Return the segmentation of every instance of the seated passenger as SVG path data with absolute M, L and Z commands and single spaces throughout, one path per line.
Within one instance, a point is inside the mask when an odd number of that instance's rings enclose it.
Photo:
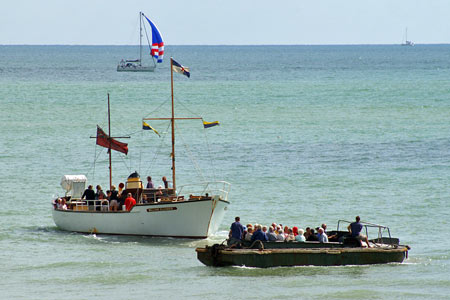
M 289 241 L 294 241 L 295 239 L 295 235 L 294 237 L 293 231 L 290 227 L 288 230 L 288 234 L 285 240 L 286 241 L 291 242 Z
M 319 242 L 324 243 L 328 243 L 328 238 L 326 234 L 323 229 L 324 228 L 319 228 L 318 231 L 318 236 L 317 234 L 318 240 Z
M 251 241 L 252 239 L 253 232 L 253 228 L 252 227 L 248 227 L 247 230 L 247 234 L 246 232 L 244 240 L 247 241 Z
M 298 231 L 298 235 L 295 238 L 296 241 L 299 242 L 305 242 L 306 240 L 304 236 L 304 231 L 303 229 L 299 229 Z
M 251 242 L 259 240 L 260 241 L 268 241 L 268 237 L 267 236 L 262 230 L 262 229 L 261 225 L 258 224 L 256 228 L 256 230 L 253 234 L 251 238 Z
M 277 236 L 275 232 L 274 233 L 274 228 L 275 227 L 271 226 L 269 227 L 269 231 L 267 235 L 268 236 L 268 240 L 271 241 L 275 241 L 277 240 Z
M 133 198 L 131 193 L 129 193 L 128 192 L 127 197 L 125 200 L 125 206 L 127 211 L 131 211 L 131 210 L 136 204 L 136 200 Z
M 291 242 L 295 241 L 295 237 L 294 232 L 290 227 L 289 229 L 289 233 L 285 240 L 287 242 Z
M 267 226 L 263 226 L 262 229 L 262 230 L 267 236 L 267 228 L 268 230 Z
M 67 210 L 68 209 L 66 203 L 66 199 L 64 198 L 62 198 L 61 203 L 61 209 L 63 210 Z
M 310 230 L 310 234 L 308 238 L 305 240 L 310 241 L 318 241 L 318 238 L 315 233 L 314 229 L 311 228 Z
M 284 226 L 283 232 L 286 239 L 288 237 L 289 233 L 289 227 L 288 226 Z
M 348 226 L 348 229 L 351 234 L 351 237 L 355 238 L 360 242 L 364 240 L 366 243 L 368 248 L 370 248 L 371 247 L 368 240 L 367 236 L 366 236 L 362 234 L 361 233 L 363 226 L 360 222 L 360 217 L 358 216 L 355 217 L 356 221 L 352 223 Z M 362 248 L 362 244 L 361 242 L 361 246 Z
M 157 200 L 161 198 L 164 195 L 163 188 L 160 184 L 158 187 L 158 189 L 155 193 L 155 197 Z
M 56 208 L 58 209 L 62 209 L 62 202 L 61 198 L 58 198 L 56 201 Z
M 282 230 L 281 229 L 280 227 L 279 230 L 277 232 L 277 242 L 283 242 L 285 239 L 285 237 Z
M 311 229 L 310 227 L 306 227 L 306 230 L 304 234 L 305 239 L 308 240 L 308 239 L 311 234 Z
M 292 229 L 293 233 L 295 237 L 298 235 L 298 227 L 296 226 L 295 225 Z

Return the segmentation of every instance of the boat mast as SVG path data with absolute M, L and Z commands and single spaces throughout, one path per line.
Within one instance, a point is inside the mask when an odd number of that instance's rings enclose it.
M 171 57 L 171 62 L 170 66 L 171 72 L 171 99 L 172 113 L 171 117 L 172 139 L 172 172 L 173 190 L 176 191 L 176 187 L 175 166 L 175 130 L 174 125 L 175 121 L 174 112 L 174 103 L 173 82 L 173 61 Z
M 144 13 L 140 12 L 139 14 L 140 18 L 139 16 L 140 28 L 140 44 L 139 48 L 140 50 L 140 54 L 139 65 L 143 64 L 142 63 L 142 14 Z
M 109 142 L 109 175 L 110 191 L 112 188 L 112 155 L 111 151 L 112 145 L 112 140 L 110 137 Z M 108 92 L 107 96 L 108 94 L 108 136 L 111 137 L 111 133 L 110 118 L 110 96 Z

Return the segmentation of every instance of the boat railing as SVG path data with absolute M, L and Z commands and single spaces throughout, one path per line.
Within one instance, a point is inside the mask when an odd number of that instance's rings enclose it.
M 372 228 L 376 228 L 377 230 L 377 238 L 373 239 L 375 242 L 394 245 L 393 244 L 398 244 L 398 240 L 391 237 L 391 235 L 389 227 L 383 225 L 366 222 L 360 221 L 360 222 L 363 226 L 365 233 L 365 234 L 370 240 L 369 233 L 369 229 Z M 343 220 L 339 220 L 338 223 L 337 227 L 337 231 L 339 232 L 340 224 L 341 222 L 349 224 L 353 223 L 351 221 Z M 387 232 L 388 237 L 383 237 L 383 234 L 386 230 Z
M 212 196 L 215 195 L 219 195 L 221 200 L 227 200 L 231 186 L 231 184 L 225 181 L 215 181 L 211 182 L 204 182 L 192 184 L 188 184 L 180 186 L 178 188 L 177 194 L 180 195 L 184 194 L 185 195 L 203 195 L 208 194 Z
M 70 199 L 70 200 L 66 202 L 67 208 L 68 210 L 79 211 L 103 211 L 101 212 L 109 211 L 109 204 L 102 204 L 103 200 L 88 200 L 74 199 Z

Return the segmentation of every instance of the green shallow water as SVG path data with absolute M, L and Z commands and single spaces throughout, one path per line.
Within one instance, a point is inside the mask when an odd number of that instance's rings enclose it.
M 170 174 L 167 123 L 151 123 L 165 138 L 140 130 L 142 116 L 169 116 L 170 74 L 167 59 L 155 73 L 144 74 L 116 73 L 116 62 L 136 51 L 133 47 L 81 46 L 0 46 L 0 131 L 0 155 L 2 202 L 0 213 L 0 250 L 2 254 L 2 299 L 138 299 L 153 298 L 346 299 L 419 299 L 423 298 L 446 299 L 450 291 L 450 244 L 445 237 L 449 223 L 450 140 L 449 135 L 450 96 L 448 82 L 450 71 L 450 45 L 424 46 L 413 47 L 383 46 L 227 46 L 206 47 L 194 46 L 167 47 L 166 53 L 191 69 L 192 78 L 175 77 L 175 93 L 178 116 L 202 116 L 208 121 L 220 120 L 221 126 L 203 130 L 200 122 L 180 122 L 177 156 L 178 184 L 213 178 L 231 182 L 230 207 L 218 233 L 210 239 L 199 241 L 137 237 L 98 236 L 62 232 L 56 228 L 51 217 L 50 202 L 53 196 L 62 193 L 59 183 L 63 174 L 86 174 L 92 184 L 107 185 L 107 156 L 89 137 L 95 135 L 96 124 L 107 127 L 106 94 L 111 93 L 113 134 L 130 136 L 128 157 L 113 155 L 114 184 L 120 182 L 136 169 L 142 176 L 151 175 L 158 185 L 160 177 Z M 222 241 L 236 214 L 246 223 L 280 223 L 299 227 L 317 226 L 324 222 L 334 229 L 339 219 L 351 220 L 358 214 L 364 220 L 389 226 L 394 236 L 412 247 L 407 263 L 377 266 L 272 268 L 266 270 L 237 267 L 216 269 L 203 266 L 196 258 L 195 247 Z M 192 165 L 190 157 L 196 157 L 196 165 Z

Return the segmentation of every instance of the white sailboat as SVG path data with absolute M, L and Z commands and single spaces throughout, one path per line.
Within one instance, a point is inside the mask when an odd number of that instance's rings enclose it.
M 408 40 L 407 33 L 408 35 L 408 30 L 406 27 L 405 32 L 405 37 L 404 42 L 400 45 L 405 46 L 414 46 L 414 43 L 412 41 Z
M 129 210 L 123 210 L 113 211 L 105 200 L 83 200 L 81 196 L 86 187 L 87 178 L 83 175 L 66 175 L 62 177 L 61 185 L 65 191 L 65 196 L 54 200 L 54 206 L 52 212 L 55 224 L 62 230 L 87 233 L 155 236 L 162 237 L 193 238 L 206 238 L 217 231 L 223 219 L 229 203 L 228 198 L 230 184 L 224 181 L 206 182 L 182 186 L 176 186 L 175 161 L 175 120 L 198 119 L 203 118 L 175 118 L 174 113 L 173 86 L 173 71 L 189 75 L 188 68 L 178 68 L 179 64 L 171 59 L 172 105 L 172 114 L 170 118 L 147 118 L 143 120 L 169 120 L 171 124 L 172 148 L 172 187 L 167 186 L 163 189 L 148 189 L 144 188 L 137 172 L 130 175 L 127 180 L 123 194 L 131 193 L 138 203 Z M 109 111 L 109 94 L 108 96 L 108 135 L 98 126 L 97 133 L 97 144 L 109 149 L 110 177 L 110 188 L 112 184 L 111 149 L 125 153 L 129 152 L 126 144 L 118 141 L 111 137 Z M 205 127 L 212 126 L 213 123 L 203 122 Z M 55 202 L 67 202 L 66 206 L 56 204 Z
M 141 12 L 139 14 L 140 29 L 139 34 L 139 59 L 122 59 L 119 63 L 117 67 L 117 72 L 153 72 L 156 67 L 155 59 L 157 63 L 162 63 L 163 59 L 164 51 L 164 45 L 161 34 L 155 24 L 149 19 Z M 153 65 L 143 65 L 143 47 L 142 43 L 143 33 L 143 29 L 144 29 L 149 48 L 151 60 L 153 63 Z M 150 41 L 148 37 L 147 29 L 143 23 L 145 18 L 150 26 L 152 38 L 152 43 L 150 46 Z

